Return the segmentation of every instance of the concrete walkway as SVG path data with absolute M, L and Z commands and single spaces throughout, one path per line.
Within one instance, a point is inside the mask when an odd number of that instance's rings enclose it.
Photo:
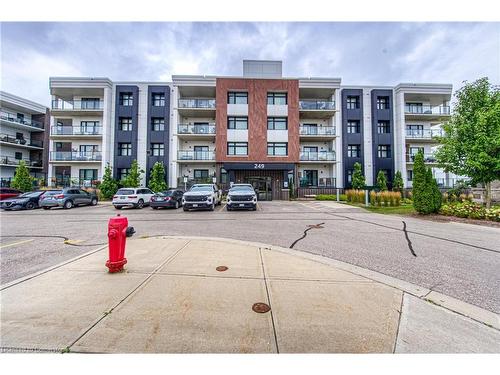
M 262 244 L 211 238 L 153 237 L 128 240 L 126 271 L 118 274 L 108 274 L 104 264 L 107 259 L 107 246 L 48 270 L 8 284 L 1 290 L 1 351 L 6 352 L 35 351 L 110 353 L 413 353 L 500 352 L 500 320 L 498 315 L 405 282 L 344 263 L 287 249 Z M 269 305 L 270 311 L 256 313 L 253 308 L 256 303 Z M 228 267 L 224 272 L 216 269 L 221 266 Z

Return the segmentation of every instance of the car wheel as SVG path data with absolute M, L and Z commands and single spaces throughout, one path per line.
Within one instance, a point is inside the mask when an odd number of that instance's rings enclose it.
M 226 210 L 229 211 L 233 210 L 228 206 L 226 206 Z
M 159 208 L 157 207 L 151 206 L 152 209 L 156 210 Z
M 91 205 L 93 206 L 97 205 L 98 201 L 97 198 L 93 198 L 91 201 Z
M 50 210 L 50 207 L 41 207 L 45 210 Z
M 114 209 L 121 210 L 122 207 L 116 206 L 113 207 L 116 208 Z
M 211 207 L 210 205 L 210 211 L 214 211 L 215 207 L 215 203 L 212 203 Z
M 73 206 L 73 202 L 71 200 L 67 200 L 66 202 L 65 200 L 64 206 L 63 204 L 64 209 L 71 209 Z
M 183 211 L 187 211 L 186 212 L 190 210 L 185 206 L 183 208 Z
M 29 210 L 31 210 L 35 208 L 35 203 L 33 202 L 28 202 L 26 205 L 26 209 Z
M 253 206 L 252 209 L 252 211 L 256 211 L 256 206 Z
M 179 207 L 179 203 L 177 200 L 175 203 L 175 209 L 178 209 Z
M 137 208 L 142 209 L 144 206 L 144 201 L 141 199 L 140 198 L 136 206 Z

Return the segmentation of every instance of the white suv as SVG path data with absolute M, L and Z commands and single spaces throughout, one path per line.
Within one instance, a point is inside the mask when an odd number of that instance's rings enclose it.
M 120 188 L 117 192 L 113 197 L 112 203 L 116 209 L 120 209 L 124 207 L 129 207 L 142 208 L 146 205 L 150 205 L 151 198 L 154 194 L 150 189 L 146 188 Z
M 213 211 L 216 205 L 221 205 L 221 192 L 215 184 L 196 184 L 191 187 L 189 191 L 185 192 L 182 199 L 183 206 L 183 210 L 187 211 L 191 209 L 208 209 Z

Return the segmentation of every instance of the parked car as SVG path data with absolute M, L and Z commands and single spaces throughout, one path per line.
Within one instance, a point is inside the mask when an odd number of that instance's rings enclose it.
M 66 209 L 69 209 L 75 206 L 86 205 L 97 205 L 98 201 L 97 195 L 94 193 L 90 193 L 78 188 L 71 187 L 59 190 L 55 190 L 48 194 L 44 195 L 42 199 L 40 204 L 42 208 L 47 210 L 53 207 L 62 207 Z
M 2 200 L 15 197 L 23 193 L 19 190 L 10 188 L 0 188 L 0 200 Z
M 221 192 L 215 184 L 195 184 L 184 194 L 182 200 L 183 210 L 187 211 L 190 209 L 208 209 L 212 211 L 214 210 L 216 205 L 221 205 Z
M 44 191 L 34 191 L 30 192 L 27 192 L 17 196 L 17 197 L 7 199 L 0 201 L 0 208 L 4 210 L 18 210 L 25 209 L 29 210 L 39 208 L 39 201 L 40 197 L 44 194 Z
M 172 207 L 176 209 L 182 206 L 182 199 L 184 192 L 180 190 L 169 190 L 157 193 L 151 197 L 151 201 L 150 204 L 153 209 L 157 209 L 163 207 Z
M 235 209 L 247 209 L 256 210 L 257 204 L 257 195 L 252 185 L 248 184 L 234 184 L 229 190 L 227 196 L 227 201 L 226 208 L 228 212 Z
M 139 188 L 120 188 L 117 192 L 113 197 L 112 203 L 116 209 L 122 209 L 123 207 L 127 207 L 142 208 L 146 205 L 150 205 L 151 198 L 154 194 L 150 189 L 141 187 Z

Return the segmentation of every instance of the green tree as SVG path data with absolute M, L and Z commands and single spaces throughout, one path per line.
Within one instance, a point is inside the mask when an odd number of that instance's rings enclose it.
M 17 168 L 16 169 L 14 177 L 11 183 L 11 188 L 17 189 L 23 192 L 31 191 L 33 188 L 33 183 L 35 179 L 29 174 L 29 170 L 24 160 L 21 160 Z
M 159 162 L 156 162 L 153 167 L 151 173 L 148 186 L 151 190 L 155 192 L 159 192 L 167 190 L 167 185 L 165 181 L 165 169 L 163 163 Z
M 399 170 L 397 171 L 396 172 L 393 181 L 392 190 L 395 191 L 402 192 L 404 187 L 404 184 L 401 172 Z
M 363 189 L 365 186 L 365 177 L 362 171 L 361 163 L 357 162 L 354 165 L 354 169 L 352 177 L 352 185 L 353 189 Z
M 438 212 L 442 204 L 442 195 L 440 190 L 435 179 L 432 174 L 432 169 L 428 168 L 426 172 L 426 191 L 428 195 L 430 213 L 434 213 Z
M 486 188 L 486 204 L 489 209 L 491 202 L 491 182 L 500 179 L 500 87 L 490 85 L 488 78 L 482 78 L 472 83 L 468 83 L 455 93 L 456 101 L 451 119 L 443 125 L 444 135 L 438 138 L 441 145 L 436 152 L 436 158 L 439 164 L 446 172 L 450 172 L 463 176 L 468 176 L 471 180 L 471 184 L 475 185 L 480 184 Z
M 113 178 L 112 175 L 112 169 L 108 162 L 105 170 L 101 184 L 99 186 L 102 196 L 106 199 L 111 199 L 118 189 L 118 181 Z
M 378 174 L 377 175 L 376 185 L 379 190 L 382 191 L 386 191 L 388 190 L 387 185 L 387 178 L 385 174 L 382 170 L 379 170 Z
M 442 202 L 442 196 L 436 181 L 433 177 L 431 168 L 426 168 L 424 161 L 424 157 L 422 152 L 419 152 L 415 157 L 413 171 L 413 187 L 412 191 L 413 195 L 413 205 L 416 211 L 422 214 L 428 214 L 437 212 L 441 206 Z
M 131 165 L 129 174 L 121 181 L 122 185 L 125 187 L 138 188 L 141 184 L 141 176 L 144 172 L 143 170 L 139 168 L 137 161 L 138 160 L 133 160 L 132 164 Z

